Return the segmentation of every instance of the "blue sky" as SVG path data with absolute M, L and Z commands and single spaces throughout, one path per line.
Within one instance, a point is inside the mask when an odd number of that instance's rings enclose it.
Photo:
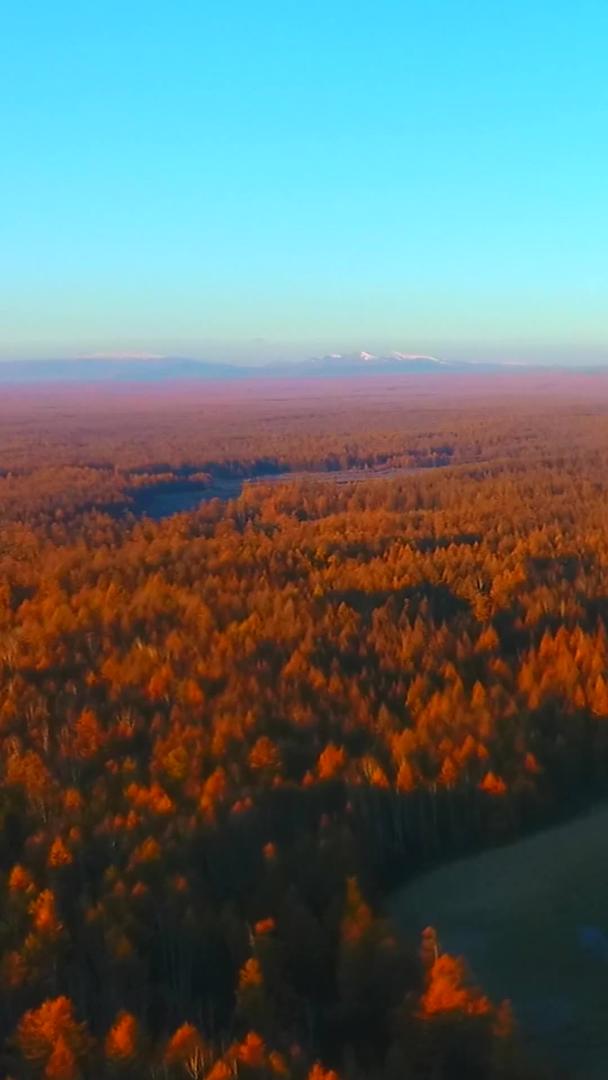
M 0 358 L 70 355 L 94 352 L 158 352 L 246 361 L 355 349 L 398 349 L 476 358 L 608 361 L 607 81 L 605 72 L 608 8 L 605 0 L 482 0 L 217 0 L 32 1 L 2 5 L 0 18 Z

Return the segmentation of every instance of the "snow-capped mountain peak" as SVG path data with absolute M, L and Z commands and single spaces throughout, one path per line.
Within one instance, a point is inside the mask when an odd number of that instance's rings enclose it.
M 409 353 L 398 351 L 393 351 L 389 354 L 389 358 L 396 361 L 421 361 L 419 360 L 430 361 L 439 364 L 444 364 L 448 362 L 428 354 Z

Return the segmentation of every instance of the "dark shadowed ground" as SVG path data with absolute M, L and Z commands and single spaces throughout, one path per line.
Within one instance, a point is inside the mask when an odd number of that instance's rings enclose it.
M 572 1070 L 572 1076 L 585 1080 L 608 1078 L 608 806 L 601 806 L 585 816 L 507 846 L 457 861 L 421 876 L 393 896 L 390 910 L 408 933 L 429 924 L 435 925 L 444 950 L 465 955 L 475 977 L 495 999 L 510 998 L 525 1039 Z
M 155 520 L 159 520 L 177 513 L 195 510 L 203 503 L 216 498 L 223 500 L 237 498 L 246 484 L 277 484 L 302 481 L 329 482 L 340 484 L 367 482 L 372 479 L 387 479 L 422 471 L 411 467 L 375 469 L 354 469 L 327 471 L 315 471 L 283 472 L 273 475 L 263 475 L 220 480 L 206 486 L 165 485 L 160 488 L 150 487 L 140 489 L 134 497 L 131 509 L 138 515 L 145 515 Z

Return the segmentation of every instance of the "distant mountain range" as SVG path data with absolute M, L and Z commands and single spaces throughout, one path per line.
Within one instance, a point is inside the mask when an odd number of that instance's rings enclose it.
M 296 379 L 353 376 L 371 376 L 379 374 L 439 374 L 447 372 L 467 372 L 500 371 L 505 365 L 490 363 L 447 361 L 430 356 L 395 352 L 385 356 L 379 356 L 363 351 L 349 354 L 332 354 L 299 362 L 270 363 L 266 365 L 250 366 L 203 361 L 179 357 L 96 356 L 89 358 L 10 361 L 0 362 L 0 384 L 76 382 L 84 383 L 111 382 L 164 382 L 174 380 L 238 381 L 265 378 Z

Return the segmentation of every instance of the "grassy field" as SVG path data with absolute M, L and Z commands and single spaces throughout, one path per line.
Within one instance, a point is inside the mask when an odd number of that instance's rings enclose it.
M 608 807 L 603 806 L 584 816 L 511 845 L 452 863 L 421 876 L 392 897 L 390 907 L 395 918 L 406 929 L 435 925 L 444 950 L 465 955 L 474 976 L 494 998 L 510 998 L 526 1041 L 571 1070 L 571 1075 L 586 1080 L 608 1077 Z

